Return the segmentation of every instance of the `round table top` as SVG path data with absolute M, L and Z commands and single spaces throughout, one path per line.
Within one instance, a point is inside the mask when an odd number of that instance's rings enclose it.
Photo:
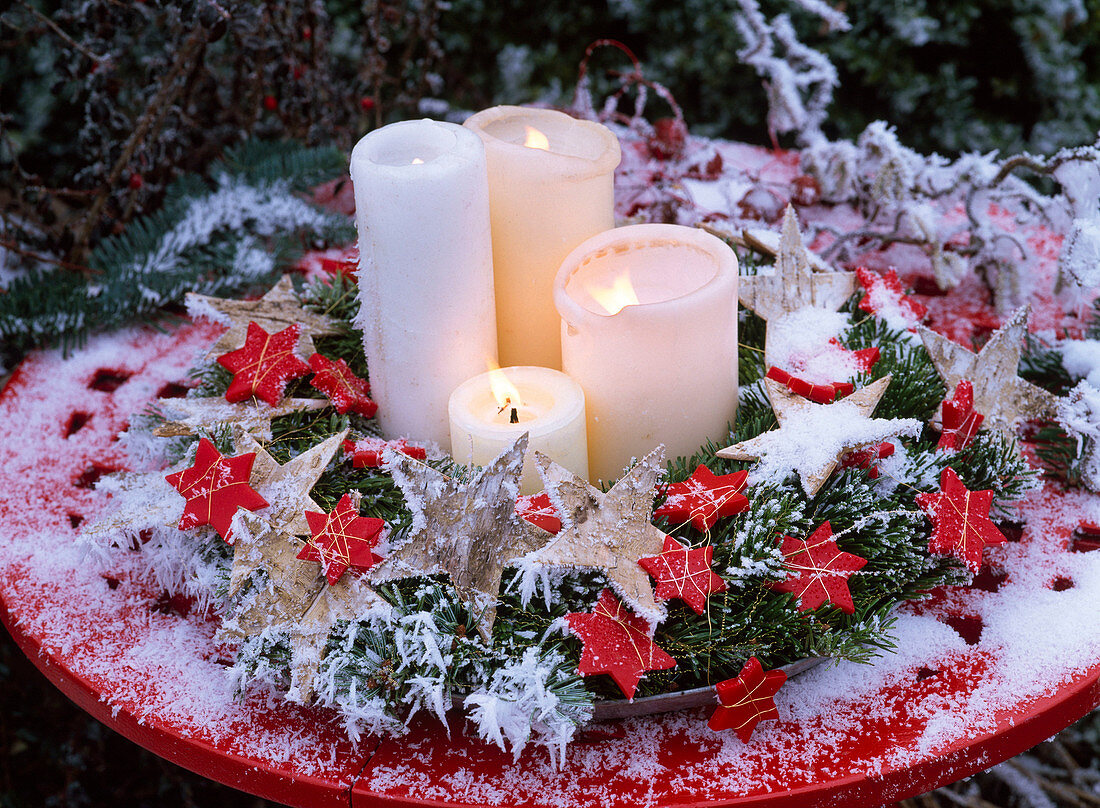
M 165 597 L 144 575 L 138 552 L 103 554 L 79 542 L 79 524 L 96 517 L 101 497 L 92 490 L 99 476 L 123 468 L 126 455 L 116 436 L 130 417 L 159 395 L 176 394 L 199 349 L 216 333 L 208 327 L 186 326 L 170 334 L 133 330 L 98 339 L 67 360 L 56 353 L 36 354 L 21 365 L 0 398 L 0 616 L 25 652 L 54 683 L 91 714 L 141 745 L 203 775 L 263 797 L 298 806 L 394 805 L 683 806 L 875 806 L 918 794 L 995 764 L 1054 734 L 1100 703 L 1100 621 L 1092 620 L 1100 586 L 1100 552 L 1077 532 L 1083 523 L 1100 523 L 1099 498 L 1041 487 L 1022 503 L 1018 536 L 989 555 L 991 564 L 972 587 L 942 591 L 900 610 L 894 631 L 899 648 L 873 665 L 823 665 L 791 680 L 776 697 L 781 721 L 762 723 L 748 744 L 706 728 L 706 709 L 602 723 L 582 731 L 556 770 L 544 751 L 531 748 L 517 759 L 468 735 L 458 715 L 446 729 L 433 721 L 416 721 L 404 737 L 348 739 L 335 712 L 287 704 L 279 692 L 252 688 L 237 699 L 214 638 L 216 620 L 188 610 L 189 604 Z

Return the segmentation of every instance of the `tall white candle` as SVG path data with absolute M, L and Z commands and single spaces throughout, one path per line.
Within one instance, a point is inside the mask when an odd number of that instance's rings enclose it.
M 722 241 L 698 229 L 662 224 L 643 224 L 614 229 L 587 240 L 566 258 L 554 282 L 554 300 L 560 314 L 564 371 L 584 388 L 588 418 L 589 466 L 592 479 L 616 480 L 632 457 L 640 458 L 659 444 L 665 444 L 669 458 L 694 453 L 709 438 L 724 441 L 728 423 L 734 419 L 737 402 L 737 260 L 731 249 Z
M 584 393 L 578 384 L 560 371 L 539 367 L 521 366 L 489 371 L 466 381 L 453 392 L 449 403 L 452 455 L 458 462 L 477 465 L 486 465 L 512 444 L 522 432 L 529 432 L 529 442 L 521 480 L 521 494 L 532 494 L 542 490 L 542 483 L 533 463 L 533 452 L 538 450 L 574 473 L 586 478 L 588 471 Z
M 532 365 L 561 368 L 559 319 L 551 298 L 553 278 L 564 257 L 585 239 L 614 226 L 613 173 L 621 158 L 619 142 L 611 131 L 598 123 L 578 120 L 555 110 L 501 106 L 477 113 L 464 124 L 482 138 L 487 149 L 500 361 L 505 365 Z
M 378 418 L 387 437 L 409 436 L 446 445 L 449 438 L 448 399 L 452 389 L 496 359 L 496 333 L 487 176 L 482 140 L 460 126 L 429 120 L 394 123 L 369 133 L 358 142 L 351 156 L 360 252 L 358 326 L 362 329 L 373 398 L 379 403 Z

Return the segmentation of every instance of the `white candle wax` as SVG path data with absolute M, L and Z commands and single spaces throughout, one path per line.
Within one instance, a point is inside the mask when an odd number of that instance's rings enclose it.
M 564 257 L 585 239 L 614 226 L 613 173 L 621 158 L 619 142 L 610 130 L 595 122 L 577 120 L 561 112 L 546 109 L 500 106 L 478 112 L 464 124 L 482 138 L 487 150 L 500 362 L 506 365 L 532 365 L 561 368 L 559 317 L 552 303 L 552 281 Z
M 369 133 L 354 148 L 351 158 L 360 251 L 359 287 L 360 313 L 356 323 L 363 331 L 373 399 L 379 403 L 378 418 L 387 437 L 408 436 L 445 445 L 449 437 L 448 400 L 451 391 L 497 356 L 487 178 L 483 144 L 471 131 L 452 124 L 423 120 L 395 123 Z
M 523 432 L 529 432 L 529 443 L 521 483 L 521 493 L 531 494 L 542 490 L 542 483 L 533 463 L 533 451 L 540 451 L 574 473 L 587 478 L 588 464 L 584 392 L 577 383 L 561 372 L 541 367 L 521 366 L 483 373 L 466 381 L 452 393 L 449 404 L 452 455 L 459 463 L 484 465 L 493 460 Z
M 555 279 L 554 300 L 560 314 L 564 371 L 584 388 L 588 418 L 589 466 L 593 479 L 616 480 L 632 458 L 641 458 L 658 444 L 665 444 L 669 458 L 695 453 L 708 438 L 723 441 L 737 406 L 737 260 L 731 249 L 718 238 L 694 228 L 660 224 L 642 224 L 615 229 L 590 238 L 567 257 Z

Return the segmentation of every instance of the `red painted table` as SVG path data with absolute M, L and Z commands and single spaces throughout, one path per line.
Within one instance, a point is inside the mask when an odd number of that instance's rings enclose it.
M 100 475 L 122 467 L 125 455 L 116 437 L 130 415 L 181 380 L 211 331 L 188 326 L 172 334 L 135 331 L 100 339 L 68 361 L 48 352 L 25 361 L 0 397 L 0 617 L 29 657 L 54 683 L 92 715 L 154 752 L 213 779 L 276 801 L 303 806 L 520 804 L 546 806 L 875 806 L 929 790 L 1013 756 L 1065 727 L 1100 702 L 1100 621 L 1088 619 L 1100 601 L 1100 553 L 1087 552 L 1096 542 L 1073 540 L 1082 521 L 1100 522 L 1097 498 L 1039 490 L 1022 505 L 1020 536 L 991 555 L 995 570 L 984 572 L 974 588 L 945 592 L 902 610 L 895 630 L 900 650 L 874 666 L 821 666 L 790 681 L 777 698 L 782 721 L 761 725 L 749 744 L 705 728 L 706 710 L 611 722 L 584 733 L 556 772 L 542 751 L 529 751 L 518 760 L 466 737 L 457 718 L 447 734 L 433 722 L 416 723 L 405 738 L 347 740 L 336 714 L 286 704 L 278 693 L 253 689 L 236 701 L 212 641 L 215 624 L 197 614 L 179 614 L 143 576 L 138 552 L 99 557 L 78 542 L 78 524 L 96 515 L 98 496 L 90 489 Z

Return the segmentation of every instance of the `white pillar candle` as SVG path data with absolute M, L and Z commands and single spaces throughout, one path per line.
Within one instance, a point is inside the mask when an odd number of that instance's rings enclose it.
M 727 437 L 727 424 L 734 420 L 737 402 L 737 260 L 731 248 L 705 231 L 675 225 L 645 224 L 619 228 L 590 238 L 567 257 L 555 279 L 554 300 L 560 315 L 564 371 L 584 388 L 588 418 L 589 466 L 593 479 L 618 479 L 631 458 L 641 458 L 658 444 L 665 444 L 669 458 L 693 454 L 710 438 L 720 442 Z
M 531 494 L 542 490 L 542 484 L 533 462 L 533 451 L 540 451 L 574 473 L 587 479 L 588 463 L 584 393 L 576 382 L 561 372 L 543 367 L 521 366 L 488 371 L 466 381 L 452 393 L 449 404 L 452 455 L 459 463 L 486 465 L 512 444 L 522 432 L 529 432 L 529 443 L 521 481 L 521 494 Z
M 358 326 L 362 329 L 373 398 L 377 401 L 379 423 L 387 437 L 407 436 L 446 445 L 449 437 L 447 402 L 452 389 L 496 359 L 496 335 L 487 180 L 484 148 L 479 138 L 460 126 L 425 119 L 391 124 L 365 135 L 352 150 L 351 161 L 360 249 Z
M 578 120 L 555 110 L 500 106 L 474 114 L 464 124 L 482 138 L 487 150 L 500 362 L 505 365 L 532 365 L 561 368 L 559 321 L 551 296 L 553 279 L 564 257 L 585 239 L 614 226 L 613 174 L 621 158 L 619 142 L 611 131 L 598 123 Z

